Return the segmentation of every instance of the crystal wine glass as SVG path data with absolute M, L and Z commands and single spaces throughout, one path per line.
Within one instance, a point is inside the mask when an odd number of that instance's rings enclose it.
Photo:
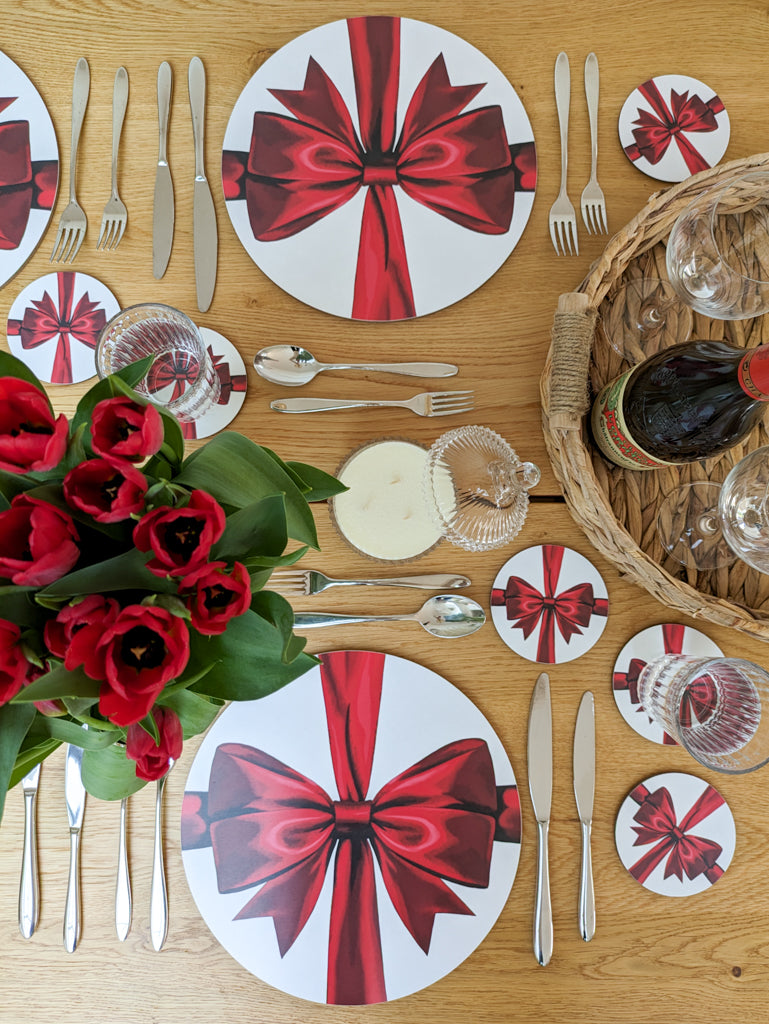
M 625 281 L 602 308 L 601 327 L 608 344 L 629 363 L 639 362 L 669 345 L 686 342 L 691 334 L 693 319 L 692 311 L 668 281 L 645 276 Z

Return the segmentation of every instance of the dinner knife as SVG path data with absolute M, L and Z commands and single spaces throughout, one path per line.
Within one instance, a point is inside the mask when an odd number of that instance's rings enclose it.
M 193 231 L 195 275 L 198 307 L 200 311 L 206 311 L 211 304 L 216 280 L 218 239 L 215 209 L 210 187 L 205 175 L 204 160 L 204 117 L 206 82 L 204 66 L 199 57 L 192 57 L 188 72 L 188 85 L 192 119 L 195 156 L 195 174 L 193 200 Z
M 21 779 L 25 807 L 23 851 L 18 910 L 20 933 L 25 938 L 30 938 L 36 929 L 39 919 L 39 885 L 36 828 L 36 806 L 40 772 L 41 767 L 39 763 Z
M 534 953 L 539 965 L 546 966 L 551 959 L 553 947 L 553 930 L 549 875 L 548 850 L 548 837 L 551 808 L 553 776 L 552 751 L 552 716 L 549 677 L 546 673 L 541 673 L 536 681 L 531 700 L 528 725 L 528 771 L 530 796 L 537 824 L 538 848 L 537 884 L 533 936 Z
M 159 129 L 159 149 L 154 196 L 153 217 L 153 274 L 155 278 L 162 278 L 169 262 L 173 239 L 174 223 L 174 194 L 167 154 L 168 125 L 172 85 L 172 70 L 170 64 L 164 61 L 159 68 L 157 82 L 157 90 Z
M 595 783 L 595 736 L 594 697 L 591 691 L 586 691 L 580 703 L 575 728 L 573 752 L 573 769 L 574 791 L 581 826 L 582 842 L 581 868 L 578 911 L 580 934 L 585 941 L 589 941 L 594 937 L 596 916 L 591 853 L 591 836 Z
M 83 749 L 70 743 L 67 747 L 65 766 L 65 795 L 69 822 L 70 848 L 69 871 L 63 933 L 65 950 L 71 953 L 75 951 L 80 937 L 80 839 L 85 807 L 86 790 L 82 782 L 81 771 Z

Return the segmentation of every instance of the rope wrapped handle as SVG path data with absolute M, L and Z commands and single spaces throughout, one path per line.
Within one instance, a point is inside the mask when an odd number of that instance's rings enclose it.
M 577 291 L 560 295 L 552 329 L 552 349 L 549 408 L 549 422 L 552 429 L 581 430 L 581 420 L 589 408 L 588 391 L 588 374 L 590 354 L 598 312 L 590 307 L 587 296 Z

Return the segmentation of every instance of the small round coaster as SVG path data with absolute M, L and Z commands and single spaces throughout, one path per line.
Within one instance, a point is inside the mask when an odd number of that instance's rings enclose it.
M 608 592 L 602 577 L 589 561 L 576 551 L 559 545 L 541 545 L 526 549 L 513 556 L 500 570 L 494 582 L 491 594 L 491 617 L 502 639 L 514 651 L 530 661 L 546 664 L 556 664 L 571 661 L 588 651 L 598 641 L 604 630 L 608 613 Z
M 730 135 L 730 121 L 722 101 L 711 88 L 698 80 L 684 75 L 662 75 L 648 80 L 635 89 L 625 101 L 619 116 L 619 136 L 624 151 L 633 164 L 644 173 L 661 181 L 672 182 L 682 181 L 693 174 L 716 165 L 726 152 Z
M 613 693 L 618 709 L 627 723 L 640 735 L 658 744 L 677 745 L 676 741 L 671 737 L 656 723 L 651 720 L 639 700 L 638 681 L 643 668 L 649 663 L 666 654 L 684 654 L 702 657 L 719 657 L 724 653 L 713 641 L 696 629 L 678 624 L 666 623 L 646 628 L 631 638 L 621 650 L 615 662 L 612 680 Z M 697 717 L 701 710 L 696 694 L 691 696 L 691 713 Z
M 100 332 L 107 322 L 120 311 L 120 304 L 110 290 L 95 277 L 73 271 L 58 271 L 40 277 L 24 288 L 14 301 L 9 312 L 7 327 L 8 344 L 12 354 L 21 360 L 44 382 L 58 384 L 78 383 L 96 375 L 94 352 Z
M 210 436 L 227 426 L 236 416 L 244 403 L 247 387 L 247 377 L 245 364 L 234 344 L 217 332 L 209 328 L 199 327 L 220 380 L 221 391 L 218 403 L 211 408 L 195 422 L 181 424 L 183 435 L 186 439 L 198 439 Z
M 681 897 L 693 895 L 709 889 L 723 874 L 732 860 L 737 842 L 733 815 L 720 793 L 703 780 L 689 774 L 672 772 L 655 776 L 639 784 L 628 794 L 618 812 L 615 829 L 615 841 L 620 859 L 629 872 L 643 887 L 661 895 Z

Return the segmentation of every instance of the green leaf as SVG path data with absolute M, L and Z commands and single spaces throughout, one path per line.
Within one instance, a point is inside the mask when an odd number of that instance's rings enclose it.
M 181 720 L 184 738 L 186 740 L 205 731 L 220 711 L 224 702 L 184 689 L 160 697 L 156 703 L 161 706 L 171 708 Z
M 303 463 L 292 461 L 285 464 L 290 470 L 294 471 L 310 490 L 305 492 L 305 497 L 308 502 L 320 502 L 349 489 L 335 477 L 315 467 Z
M 35 480 L 31 479 L 29 475 L 12 473 L 5 470 L 0 470 L 0 496 L 2 496 L 2 509 L 4 510 L 10 507 L 11 502 L 15 496 L 28 490 L 35 485 Z
M 27 706 L 6 704 L 0 707 L 0 820 L 2 816 L 6 792 L 11 783 L 11 778 L 19 751 L 35 716 L 36 712 L 33 706 Z
M 282 661 L 288 663 L 302 650 L 306 643 L 306 639 L 297 637 L 293 634 L 294 615 L 292 606 L 284 597 L 268 590 L 262 590 L 252 596 L 251 607 L 252 611 L 278 629 L 283 638 L 284 645 L 281 657 Z
M 70 598 L 84 594 L 102 593 L 120 590 L 141 590 L 160 593 L 177 593 L 178 585 L 176 581 L 155 576 L 146 568 L 145 563 L 148 556 L 136 549 L 132 548 L 124 553 L 75 571 L 48 585 L 38 595 L 44 599 Z
M 10 789 L 18 783 L 36 765 L 44 760 L 60 746 L 60 741 L 49 738 L 28 746 L 25 742 L 17 757 L 7 788 Z M 2 812 L 2 793 L 0 793 L 0 815 Z M 28 740 L 34 728 L 34 724 L 27 737 Z M 43 715 L 39 715 L 38 720 L 42 719 Z
M 287 542 L 287 530 L 285 500 L 281 493 L 257 501 L 230 515 L 227 519 L 224 533 L 212 550 L 211 560 L 228 559 L 244 562 L 251 555 L 280 556 L 285 549 Z
M 44 386 L 30 368 L 22 361 L 9 353 L 4 351 L 0 351 L 0 377 L 14 377 L 19 378 L 33 384 L 47 396 Z
M 99 681 L 90 679 L 81 668 L 67 670 L 62 664 L 49 672 L 39 677 L 21 690 L 13 699 L 11 703 L 15 705 L 28 704 L 33 701 L 58 699 L 66 697 L 79 697 L 98 698 L 101 685 Z
M 71 743 L 86 750 L 103 749 L 114 743 L 121 738 L 121 730 L 110 730 L 98 731 L 94 729 L 83 729 L 82 724 L 71 721 L 65 718 L 41 716 L 40 725 L 44 731 L 52 738 L 62 742 Z
M 124 745 L 117 743 L 100 750 L 85 750 L 82 762 L 82 779 L 88 793 L 97 798 L 108 800 L 119 800 L 136 792 L 146 785 L 145 781 L 136 777 L 135 762 L 126 756 Z
M 0 617 L 25 627 L 42 627 L 48 617 L 39 606 L 34 603 L 35 588 L 10 585 L 2 585 L 0 589 Z
M 279 689 L 294 679 L 302 675 L 317 663 L 317 659 L 302 653 L 296 655 L 289 664 L 282 660 L 285 642 L 280 630 L 249 609 L 245 614 L 231 620 L 224 634 L 210 637 L 194 634 L 190 637 L 193 658 L 200 663 L 213 662 L 212 670 L 201 681 L 190 688 L 195 692 L 227 700 L 249 700 L 262 697 Z

